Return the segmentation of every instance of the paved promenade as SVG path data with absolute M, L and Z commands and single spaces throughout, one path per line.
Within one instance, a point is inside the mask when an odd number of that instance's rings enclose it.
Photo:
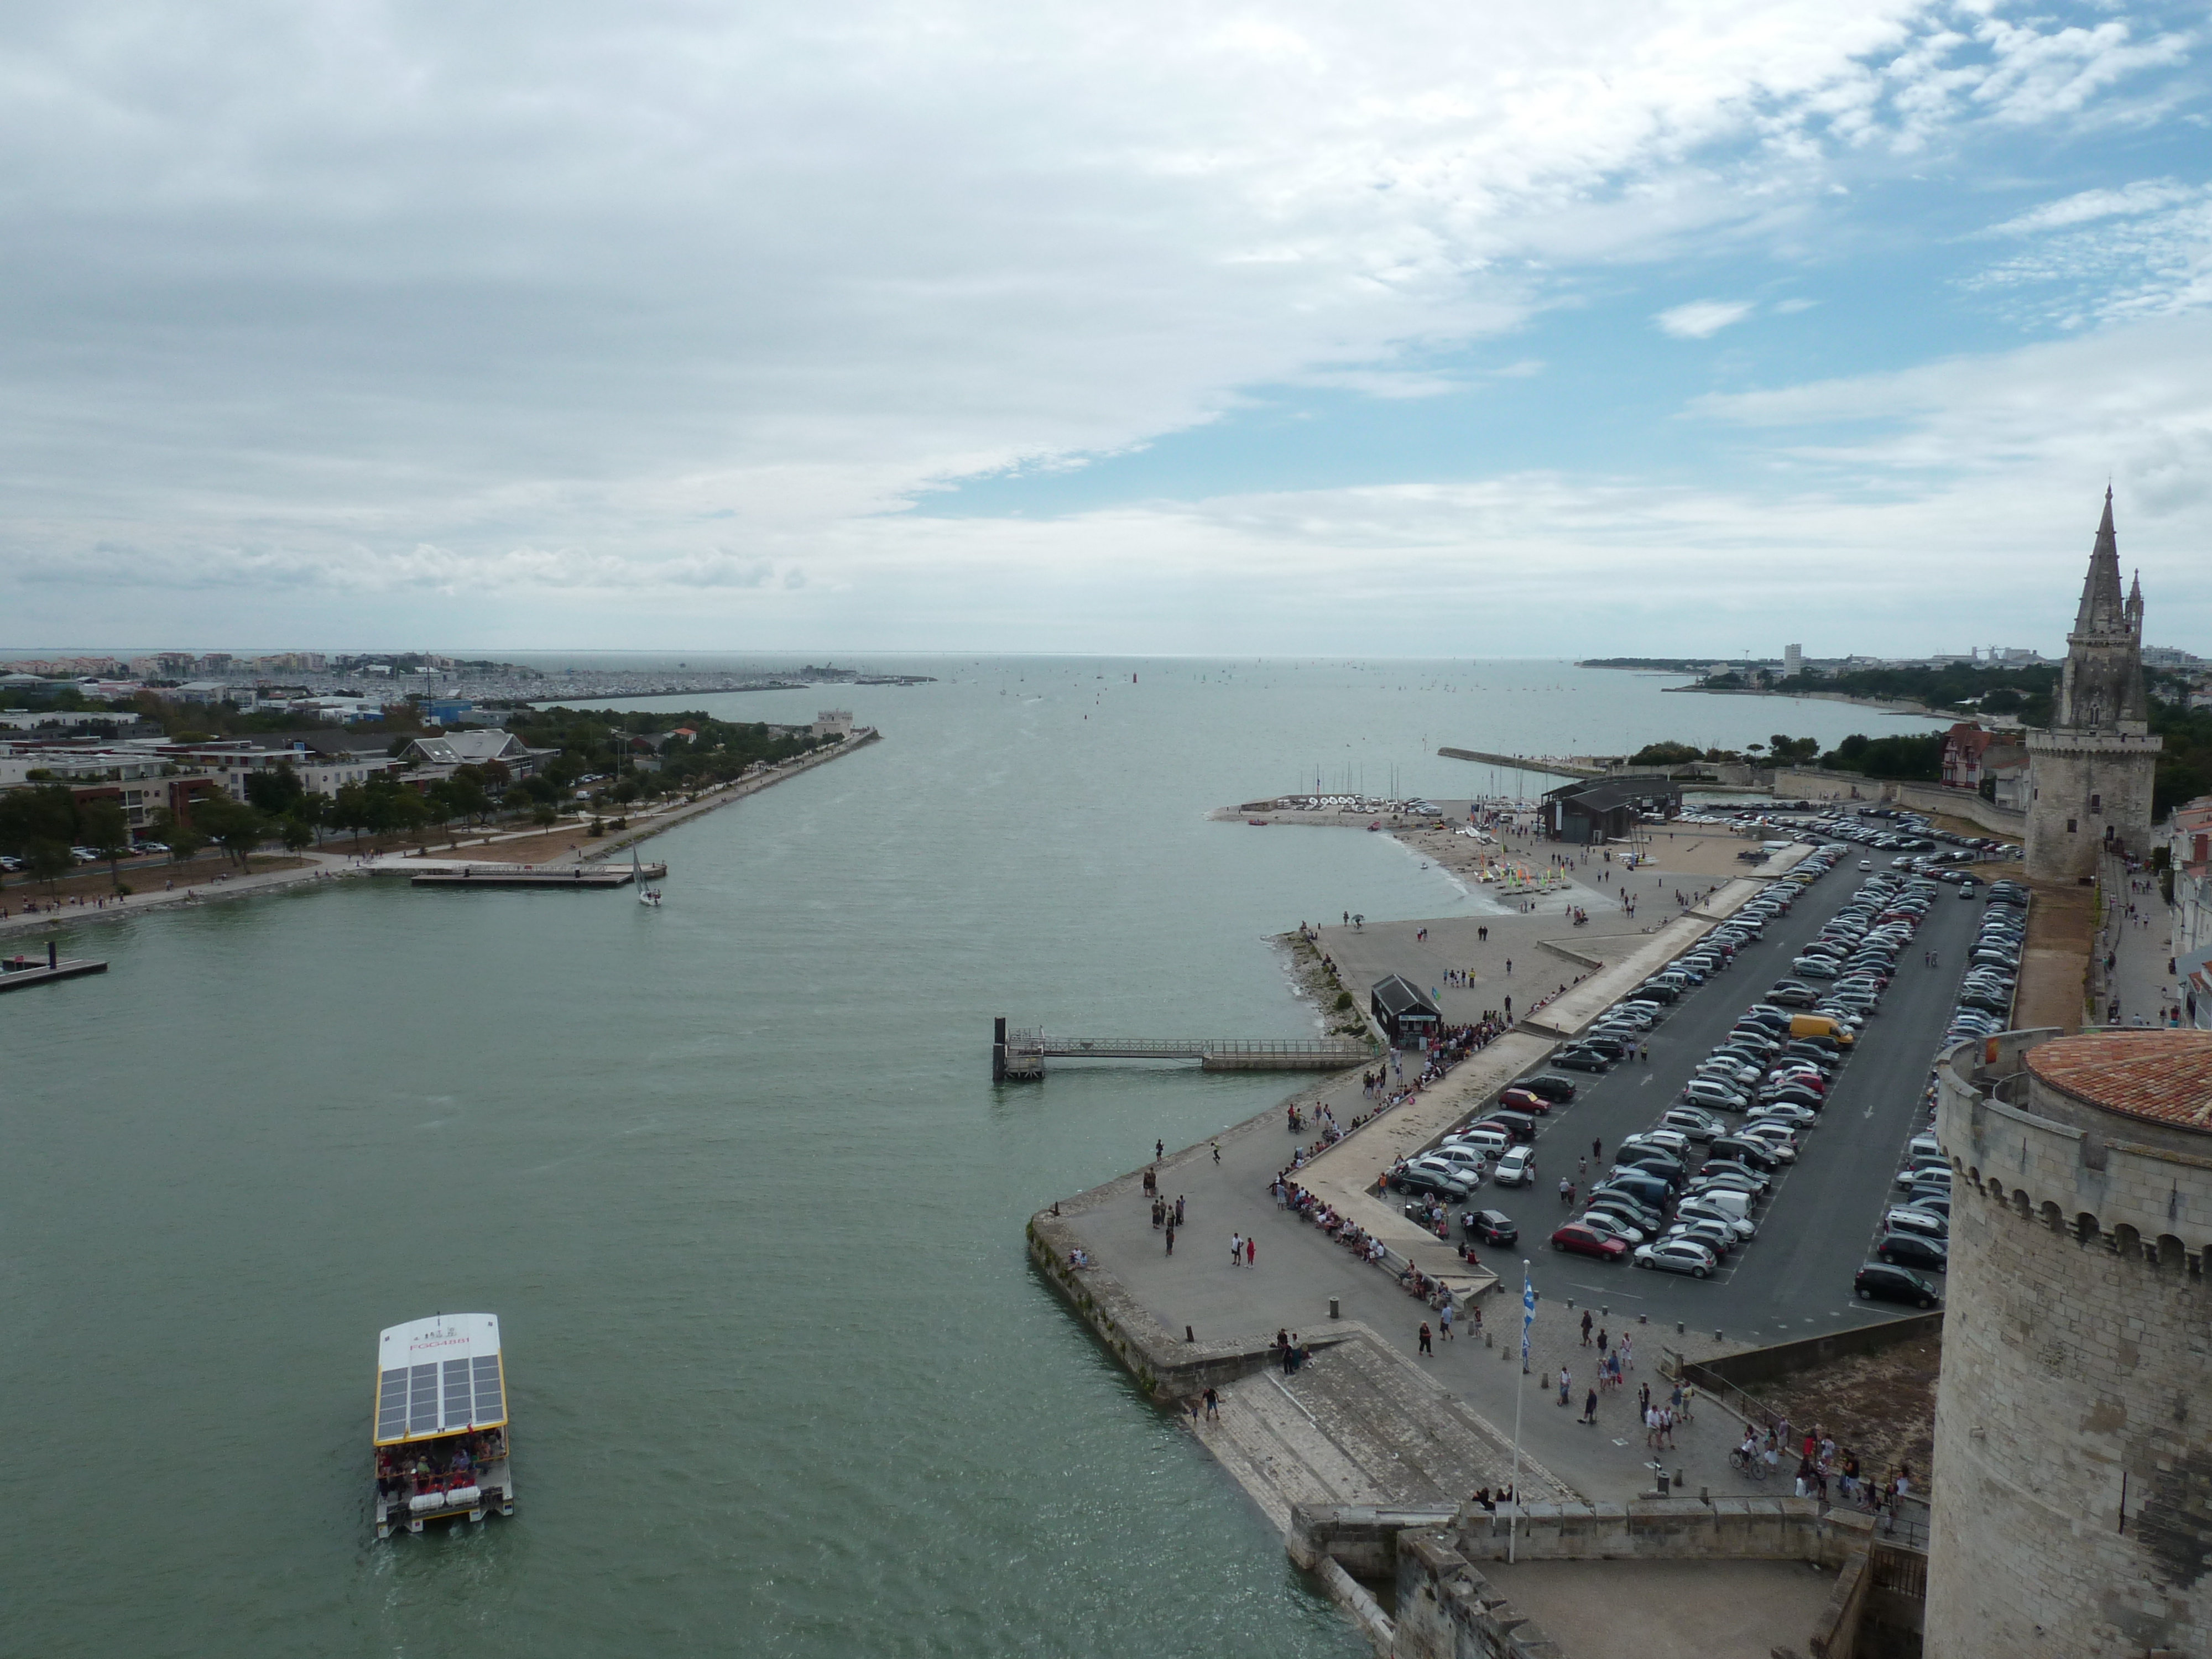
M 1374 1267 L 1274 1203 L 1268 1188 L 1297 1144 L 1279 1107 L 1166 1158 L 1157 1166 L 1161 1194 L 1186 1206 L 1172 1256 L 1134 1172 L 1067 1207 L 1099 1265 L 1170 1329 L 1206 1341 L 1331 1330 L 1329 1303 L 1427 1376 L 1483 1430 L 1436 1467 L 1480 1464 L 1483 1432 L 1510 1449 L 1516 1389 L 1522 1392 L 1522 1445 L 1540 1474 L 1594 1500 L 1618 1501 L 1652 1490 L 1652 1458 L 1682 1474 L 1686 1495 L 1767 1491 L 1728 1468 L 1727 1455 L 1742 1434 L 1737 1420 L 1707 1401 L 1667 1448 L 1650 1449 L 1636 1412 L 1637 1385 L 1656 1386 L 1661 1341 L 1696 1360 L 1743 1346 L 1603 1307 L 1596 1316 L 1612 1340 L 1626 1334 L 1634 1361 L 1623 1389 L 1602 1395 L 1592 1425 L 1581 1420 L 1598 1352 L 1583 1344 L 1578 1309 L 1568 1300 L 1555 1257 L 1542 1247 L 1557 1200 L 1535 1188 L 1511 1195 L 1485 1188 L 1486 1203 L 1507 1203 L 1521 1220 L 1540 1301 L 1526 1384 L 1517 1364 L 1518 1297 L 1518 1273 L 1511 1252 L 1486 1253 L 1513 1275 L 1507 1286 L 1406 1218 L 1401 1200 L 1373 1192 L 1377 1174 L 1486 1101 L 1502 1083 L 1538 1064 L 1554 1045 L 1544 1037 L 1516 1031 L 1471 1056 L 1441 1082 L 1358 1130 L 1297 1172 L 1297 1179 L 1407 1258 L 1465 1291 L 1486 1332 L 1463 1310 L 1452 1340 L 1443 1340 L 1437 1315 L 1401 1287 L 1395 1272 Z M 1224 1458 L 1267 1509 L 1289 1503 L 1311 1482 L 1356 1490 L 1371 1457 L 1331 1464 L 1329 1452 L 1305 1472 L 1271 1467 L 1251 1448 L 1272 1446 L 1279 1463 L 1304 1441 L 1284 1417 L 1279 1389 L 1259 1377 L 1225 1390 L 1222 1411 L 1231 1414 Z M 1698 916 L 1676 919 L 1556 1006 L 1563 1023 L 1581 1024 L 1765 884 L 1746 879 L 1721 890 Z M 1322 930 L 1348 985 L 1359 982 L 1346 957 L 1401 963 L 1419 922 Z M 1296 1097 L 1308 1115 L 1325 1100 L 1340 1123 L 1367 1108 L 1358 1071 L 1317 1083 Z M 1557 916 L 1492 919 L 1492 934 L 1463 965 L 1477 970 L 1522 939 L 1559 929 Z M 1427 1487 L 1414 1480 L 1372 1501 L 1414 1502 Z M 1231 1236 L 1256 1243 L 1251 1265 L 1230 1265 Z M 1571 1407 L 1557 1405 L 1560 1367 L 1574 1375 Z M 1361 1362 L 1340 1357 L 1316 1374 L 1349 1373 Z M 1419 1353 L 1419 1326 L 1430 1323 L 1433 1353 Z M 1429 923 L 1430 944 L 1441 946 L 1443 923 Z M 1243 1429 L 1233 1419 L 1248 1411 L 1265 1417 Z

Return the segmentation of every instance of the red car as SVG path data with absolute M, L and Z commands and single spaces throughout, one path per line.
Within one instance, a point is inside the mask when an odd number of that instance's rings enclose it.
M 1587 1255 L 1609 1261 L 1618 1261 L 1628 1255 L 1629 1247 L 1623 1240 L 1601 1233 L 1585 1225 L 1569 1224 L 1556 1230 L 1550 1237 L 1554 1249 Z
M 1503 1090 L 1498 1098 L 1498 1105 L 1508 1109 L 1538 1115 L 1547 1114 L 1553 1105 L 1551 1101 L 1530 1091 L 1515 1086 L 1510 1086 Z

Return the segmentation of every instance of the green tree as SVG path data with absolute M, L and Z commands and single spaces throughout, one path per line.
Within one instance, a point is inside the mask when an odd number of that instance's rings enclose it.
M 96 850 L 108 865 L 112 883 L 120 883 L 117 866 L 121 858 L 130 854 L 131 840 L 127 819 L 122 806 L 114 800 L 96 799 L 82 804 L 78 810 L 79 829 L 84 845 Z
M 277 834 L 288 850 L 296 854 L 314 844 L 318 836 L 314 826 L 295 814 L 287 814 L 275 820 Z
M 167 846 L 172 864 L 188 860 L 208 844 L 208 837 L 192 824 L 178 817 L 166 807 L 156 811 L 154 824 L 155 837 Z
M 263 814 L 272 818 L 291 812 L 307 792 L 291 763 L 285 760 L 272 769 L 248 773 L 244 784 L 246 803 Z
M 32 843 L 45 841 L 60 843 L 64 851 L 78 836 L 76 799 L 67 785 L 47 784 L 0 793 L 0 851 L 27 858 Z
M 27 842 L 23 854 L 28 871 L 33 879 L 46 884 L 50 894 L 56 892 L 58 880 L 75 868 L 75 860 L 67 843 L 40 837 Z
M 250 854 L 270 834 L 269 822 L 252 806 L 224 796 L 212 796 L 195 804 L 193 810 L 195 823 L 242 868 L 250 870 Z

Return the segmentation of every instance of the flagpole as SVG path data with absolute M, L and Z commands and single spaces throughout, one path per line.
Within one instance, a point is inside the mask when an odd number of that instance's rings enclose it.
M 1521 1340 L 1521 1369 L 1516 1377 L 1513 1470 L 1511 1484 L 1512 1507 L 1509 1516 L 1509 1565 L 1514 1564 L 1518 1512 L 1522 1504 L 1518 1486 L 1521 1455 L 1522 1411 L 1530 1349 L 1529 1332 L 1534 1318 L 1534 1296 L 1528 1276 L 1529 1261 L 1523 1258 L 1524 1280 Z

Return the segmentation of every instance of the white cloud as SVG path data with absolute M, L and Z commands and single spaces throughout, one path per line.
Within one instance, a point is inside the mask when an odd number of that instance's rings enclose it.
M 2183 185 L 2171 179 L 2136 181 L 2120 187 L 2091 189 L 2046 204 L 1991 227 L 1988 234 L 2031 234 L 2116 216 L 2135 216 L 2193 199 L 2204 193 L 2197 187 Z
M 957 574 L 969 545 L 1019 561 L 1034 544 L 1007 526 L 887 518 L 950 478 L 1068 465 L 1218 418 L 1255 385 L 1327 385 L 1400 399 L 1454 389 L 1423 363 L 1468 341 L 1508 333 L 1572 290 L 1574 274 L 1768 234 L 1826 193 L 1838 148 L 1911 148 L 1978 124 L 2063 120 L 2128 76 L 2178 59 L 2181 46 L 2120 21 L 2027 26 L 1923 0 L 1668 0 L 1630 9 L 1595 0 L 1465 15 L 1413 0 L 1359 9 L 1292 0 L 1228 16 L 1156 0 L 1103 9 L 1071 1 L 851 0 L 834 9 L 549 0 L 526 15 L 374 1 L 185 9 L 143 0 L 34 0 L 10 10 L 0 86 L 0 235 L 12 252 L 0 310 L 0 605 L 10 633 L 72 635 L 128 594 L 222 594 L 211 616 L 443 613 L 447 595 L 510 616 L 612 617 L 699 592 L 680 618 L 908 620 L 911 560 Z M 1032 535 L 1057 556 L 1129 568 L 1122 528 L 1229 558 L 1286 515 L 1161 510 Z M 1665 313 L 1671 333 L 1706 338 L 1752 307 L 1711 301 Z M 1413 497 L 1331 497 L 1328 514 L 1403 521 Z
M 1749 302 L 1701 301 L 1684 304 L 1658 313 L 1655 319 L 1662 331 L 1674 337 L 1686 339 L 1705 339 L 1749 315 L 1755 307 Z

